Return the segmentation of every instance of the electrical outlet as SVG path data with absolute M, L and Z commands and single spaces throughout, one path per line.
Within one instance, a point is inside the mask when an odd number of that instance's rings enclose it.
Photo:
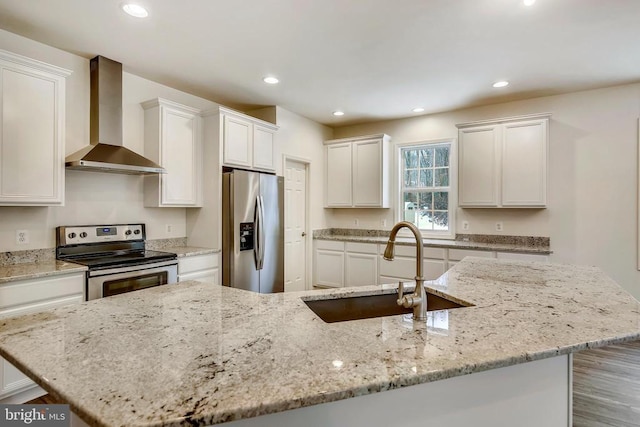
M 167 224 L 166 227 L 166 231 L 167 233 L 171 233 L 172 231 L 172 226 L 171 224 Z
M 29 231 L 27 230 L 16 230 L 16 244 L 22 245 L 23 244 L 28 244 L 29 242 Z
M 495 227 L 496 231 L 501 232 L 503 231 L 503 222 L 496 222 Z
M 356 217 L 356 219 L 354 219 L 354 225 L 357 226 L 359 225 L 359 221 Z
M 387 221 L 386 223 L 386 219 L 382 219 L 381 221 L 381 225 L 382 227 L 386 227 Z
M 463 221 L 462 224 L 462 228 L 464 231 L 468 231 L 469 229 L 469 222 L 467 221 Z

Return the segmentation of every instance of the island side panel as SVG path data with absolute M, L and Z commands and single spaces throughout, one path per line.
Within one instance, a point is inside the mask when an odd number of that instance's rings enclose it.
M 571 380 L 572 359 L 570 354 L 491 370 L 359 397 L 221 424 L 227 427 L 291 427 L 295 426 L 316 427 L 375 427 L 379 426 L 410 427 L 424 427 L 426 421 L 430 425 L 444 425 L 452 427 L 516 425 L 520 427 L 571 427 L 572 411 Z

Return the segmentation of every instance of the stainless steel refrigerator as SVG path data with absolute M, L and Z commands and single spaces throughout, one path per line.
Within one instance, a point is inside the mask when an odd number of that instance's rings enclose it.
M 284 292 L 284 217 L 283 213 L 284 201 L 284 179 L 278 176 L 241 170 L 223 173 L 222 212 L 222 283 L 226 286 L 262 293 Z

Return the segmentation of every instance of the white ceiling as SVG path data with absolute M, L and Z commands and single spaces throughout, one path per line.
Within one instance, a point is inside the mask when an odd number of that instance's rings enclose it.
M 412 107 L 423 106 L 426 114 L 485 104 L 640 81 L 640 0 L 538 0 L 531 8 L 518 0 L 136 0 L 151 12 L 144 21 L 125 15 L 119 7 L 123 0 L 0 0 L 0 28 L 90 58 L 99 54 L 123 63 L 125 71 L 240 109 L 276 104 L 326 125 L 336 125 L 410 116 Z M 276 75 L 282 82 L 272 87 L 262 82 L 263 75 Z M 491 83 L 505 79 L 512 83 L 506 88 L 493 89 Z M 332 117 L 332 111 L 339 109 L 347 113 L 342 118 Z

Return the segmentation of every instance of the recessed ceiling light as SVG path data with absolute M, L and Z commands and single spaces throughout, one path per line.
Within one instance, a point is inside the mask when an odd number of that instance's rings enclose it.
M 495 82 L 493 85 L 494 88 L 499 88 L 504 87 L 509 85 L 509 82 L 507 81 L 497 81 L 499 82 Z
M 342 111 L 334 111 L 333 114 L 335 116 L 343 116 L 345 113 Z
M 424 112 L 424 108 L 420 107 L 417 107 L 412 109 L 413 112 L 416 113 Z
M 524 5 L 526 6 L 530 6 L 534 4 L 535 2 L 535 0 L 523 0 Z
M 269 76 L 268 76 L 263 78 L 263 81 L 268 84 L 275 84 L 279 83 L 279 79 L 275 78 L 277 77 Z
M 139 5 L 130 3 L 128 4 L 124 4 L 122 5 L 122 9 L 128 14 L 134 17 L 140 18 L 144 18 L 148 16 L 148 11 L 143 7 Z

